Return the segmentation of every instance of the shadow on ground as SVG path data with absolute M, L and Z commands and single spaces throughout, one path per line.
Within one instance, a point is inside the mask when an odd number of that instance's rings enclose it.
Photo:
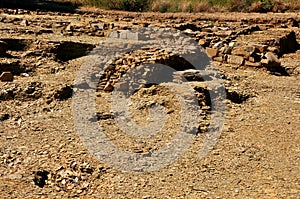
M 27 1 L 19 0 L 1 0 L 0 3 L 0 8 L 6 8 L 19 9 L 34 10 L 32 11 L 39 10 L 44 11 L 63 12 L 67 12 L 74 13 L 78 7 L 78 6 L 75 5 L 70 3 L 71 2 L 60 2 L 52 0 L 25 0 Z

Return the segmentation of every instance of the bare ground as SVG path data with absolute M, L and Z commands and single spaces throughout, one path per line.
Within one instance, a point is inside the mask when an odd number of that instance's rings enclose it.
M 96 45 L 105 39 L 111 28 L 95 31 L 90 24 L 98 23 L 114 24 L 113 30 L 142 27 L 146 24 L 163 27 L 175 27 L 179 24 L 195 24 L 202 28 L 208 25 L 212 30 L 211 23 L 239 31 L 245 25 L 258 25 L 264 28 L 269 24 L 275 29 L 287 25 L 286 29 L 295 30 L 298 41 L 300 41 L 299 28 L 289 26 L 289 18 L 293 19 L 299 24 L 300 20 L 297 13 L 273 14 L 259 14 L 221 13 L 192 15 L 184 14 L 131 13 L 100 11 L 96 14 L 65 14 L 46 12 L 39 13 L 23 11 L 15 14 L 13 10 L 1 10 L 0 21 L 1 34 L 0 39 L 8 43 L 7 55 L 1 58 L 0 67 L 14 74 L 14 82 L 0 82 L 0 117 L 0 198 L 242 198 L 299 198 L 300 192 L 300 141 L 300 88 L 299 73 L 293 72 L 286 76 L 273 74 L 263 68 L 244 67 L 216 62 L 216 66 L 223 75 L 226 87 L 248 94 L 250 98 L 237 104 L 228 98 L 226 108 L 226 119 L 221 136 L 213 150 L 205 157 L 199 160 L 198 155 L 205 133 L 200 133 L 195 136 L 194 143 L 182 157 L 164 169 L 149 173 L 122 173 L 94 157 L 83 144 L 74 127 L 72 108 L 72 98 L 69 94 L 78 70 L 85 59 L 84 53 L 74 57 L 67 57 L 65 61 L 60 59 L 57 47 L 67 41 Z M 171 127 L 158 139 L 149 141 L 153 146 L 144 140 L 131 140 L 119 132 L 113 124 L 113 118 L 100 118 L 99 124 L 103 125 L 109 136 L 113 138 L 117 145 L 131 151 L 139 153 L 160 148 L 171 138 L 174 126 L 172 120 L 167 122 Z M 168 102 L 172 94 L 161 91 L 168 97 L 152 95 L 148 88 L 144 93 L 146 97 L 141 99 L 141 103 L 155 100 L 172 103 L 168 107 L 175 109 L 171 116 L 176 119 L 176 102 Z M 300 52 L 284 54 L 279 60 L 288 68 L 299 69 Z M 111 94 L 100 90 L 97 97 L 100 112 L 105 113 L 109 112 L 109 104 L 104 100 Z M 138 123 L 145 114 L 142 109 L 134 109 Z M 20 25 L 23 19 L 28 19 L 28 25 L 24 26 Z M 157 87 L 151 89 L 161 90 Z

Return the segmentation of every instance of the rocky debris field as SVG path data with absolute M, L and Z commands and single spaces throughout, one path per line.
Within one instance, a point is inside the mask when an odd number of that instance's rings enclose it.
M 92 12 L 81 10 L 77 14 L 5 9 L 0 9 L 0 194 L 0 198 L 298 198 L 300 194 L 300 148 L 299 144 L 300 134 L 300 78 L 300 18 L 297 13 L 267 14 L 216 13 L 184 14 L 132 13 L 100 10 Z M 187 61 L 182 56 L 190 44 L 181 42 L 182 48 L 169 50 L 169 46 L 136 49 L 126 53 L 109 62 L 100 73 L 94 74 L 98 81 L 94 94 L 96 103 L 95 113 L 96 121 L 110 140 L 121 149 L 138 154 L 146 155 L 158 150 L 170 142 L 180 127 L 181 117 L 181 105 L 174 92 L 167 88 L 171 83 L 148 84 L 141 79 L 136 79 L 141 83 L 131 97 L 132 101 L 129 105 L 130 117 L 137 125 L 145 125 L 150 122 L 149 109 L 158 104 L 166 109 L 165 123 L 158 134 L 149 138 L 131 137 L 119 128 L 111 111 L 113 90 L 128 89 L 123 75 L 130 71 L 145 78 L 152 74 L 164 74 L 164 69 L 157 67 L 141 67 L 146 64 L 159 64 L 168 65 L 175 72 L 169 77 L 171 82 L 186 80 L 182 84 L 192 88 L 198 105 L 196 123 L 193 143 L 181 157 L 161 170 L 150 172 L 141 172 L 140 168 L 136 168 L 136 172 L 122 172 L 95 157 L 84 144 L 74 125 L 75 114 L 72 110 L 73 93 L 79 87 L 74 82 L 81 68 L 93 50 L 106 47 L 101 45 L 108 39 L 128 39 L 138 42 L 145 40 L 135 29 L 162 28 L 185 35 L 202 47 L 201 52 L 207 54 L 212 61 L 206 71 L 210 78 L 204 76 Z M 224 116 L 224 125 L 219 139 L 211 152 L 200 160 L 197 155 L 201 149 L 214 112 L 211 106 L 210 91 L 217 89 L 209 86 L 214 80 L 217 69 L 219 78 L 224 83 L 226 110 Z M 117 96 L 113 101 L 118 102 Z M 133 86 L 133 82 L 126 82 Z

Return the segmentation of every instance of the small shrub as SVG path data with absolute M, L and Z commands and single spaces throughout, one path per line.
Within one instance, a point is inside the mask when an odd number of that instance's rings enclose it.
M 276 0 L 275 2 L 274 0 L 272 11 L 275 12 L 284 12 L 288 10 L 289 10 L 289 8 L 288 4 L 284 3 L 280 1 Z
M 247 5 L 245 1 L 237 0 L 231 0 L 229 3 L 229 11 L 237 12 L 242 11 L 246 11 Z
M 261 0 L 263 7 L 264 11 L 267 12 L 272 10 L 273 6 L 273 0 Z
M 284 12 L 288 10 L 300 10 L 300 0 L 55 0 L 58 1 L 68 1 L 73 3 L 77 5 L 82 5 L 99 7 L 109 9 L 121 10 L 134 11 L 156 11 L 164 13 L 165 12 L 192 12 L 215 11 L 228 11 L 261 12 L 267 12 L 271 11 L 276 12 Z M 13 2 L 18 0 L 1 0 L 6 2 Z M 32 1 L 34 0 L 27 0 Z
M 262 2 L 258 1 L 259 2 L 253 2 L 250 7 L 249 10 L 251 12 L 263 12 L 264 10 L 263 11 L 263 6 Z

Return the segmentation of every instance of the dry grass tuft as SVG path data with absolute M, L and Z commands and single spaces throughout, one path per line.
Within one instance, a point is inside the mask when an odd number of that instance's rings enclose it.
M 169 12 L 201 12 L 226 11 L 259 12 L 269 12 L 267 11 L 280 12 L 300 10 L 300 0 L 56 0 L 59 1 L 68 1 L 73 3 L 77 5 L 94 6 L 108 9 L 112 9 L 134 11 L 146 11 Z
M 163 13 L 168 11 L 172 11 L 170 10 L 174 7 L 175 3 L 173 2 L 172 4 L 172 1 L 166 0 L 157 0 L 153 1 L 151 5 L 150 10 L 155 11 L 161 12 Z
M 194 7 L 193 12 L 210 12 L 212 11 L 212 7 L 209 3 L 208 1 L 203 1 L 199 2 L 195 2 L 193 6 Z

